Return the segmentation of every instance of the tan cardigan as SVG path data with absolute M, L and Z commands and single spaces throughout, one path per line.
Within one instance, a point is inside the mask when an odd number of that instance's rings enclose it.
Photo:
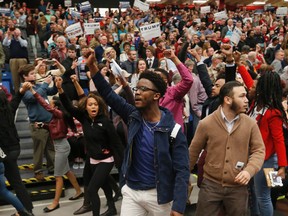
M 239 119 L 236 120 L 231 133 L 228 132 L 224 120 L 221 115 L 220 106 L 216 111 L 199 122 L 195 135 L 191 143 L 189 150 L 190 164 L 190 168 L 193 168 L 202 149 L 207 151 L 204 168 L 204 177 L 223 186 L 241 186 L 233 181 L 241 170 L 235 168 L 237 162 L 244 162 L 244 168 L 242 169 L 248 171 L 252 177 L 259 171 L 263 164 L 265 155 L 265 147 L 256 121 L 244 114 L 240 114 Z

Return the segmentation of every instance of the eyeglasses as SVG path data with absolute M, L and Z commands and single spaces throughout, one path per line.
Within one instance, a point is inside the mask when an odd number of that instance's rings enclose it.
M 149 88 L 145 86 L 140 86 L 138 87 L 134 87 L 131 89 L 135 92 L 139 90 L 139 91 L 144 92 L 149 91 L 153 91 L 157 93 L 158 93 L 158 91 L 154 89 Z

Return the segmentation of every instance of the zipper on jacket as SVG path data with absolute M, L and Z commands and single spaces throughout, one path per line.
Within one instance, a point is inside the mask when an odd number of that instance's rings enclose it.
M 94 119 L 90 119 L 92 120 L 91 125 L 92 128 L 94 124 Z

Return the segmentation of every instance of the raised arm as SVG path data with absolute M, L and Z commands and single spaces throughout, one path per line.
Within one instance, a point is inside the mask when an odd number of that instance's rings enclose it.
M 197 63 L 197 68 L 200 80 L 203 86 L 208 97 L 211 95 L 212 91 L 213 84 L 209 76 L 209 74 L 206 65 L 201 61 L 201 57 L 199 55 L 196 51 L 195 49 L 189 49 L 188 51 L 195 59 Z
M 103 77 L 101 73 L 98 73 L 98 68 L 96 62 L 94 50 L 90 49 L 89 57 L 88 58 L 86 62 L 86 64 L 89 68 L 90 73 L 94 83 L 99 93 L 110 107 L 118 114 L 122 117 L 123 121 L 127 123 L 129 115 L 133 112 L 136 108 L 128 103 L 120 96 L 115 93 L 107 82 Z
M 80 98 L 84 96 L 85 96 L 84 90 L 83 89 L 80 85 L 78 81 L 77 76 L 76 74 L 72 75 L 70 77 L 73 83 L 79 97 Z
M 174 53 L 172 50 L 165 50 L 164 53 L 165 57 L 171 59 L 176 66 L 180 74 L 182 79 L 181 80 L 178 84 L 173 87 L 174 91 L 173 91 L 175 100 L 176 99 L 182 99 L 185 95 L 189 91 L 191 87 L 193 82 L 193 78 L 192 75 L 186 67 L 178 58 Z
M 66 71 L 65 67 L 56 59 L 51 59 L 55 61 L 55 64 L 52 65 L 57 67 L 57 69 L 55 69 L 48 71 L 48 74 L 51 73 L 51 75 L 56 76 L 62 76 Z
M 59 96 L 60 99 L 63 105 L 68 112 L 74 117 L 81 122 L 83 122 L 84 112 L 81 111 L 72 105 L 72 103 L 69 98 L 68 98 L 64 92 L 64 91 L 62 87 L 62 83 L 63 81 L 61 77 L 56 77 L 55 80 L 55 85 L 58 90 Z
M 11 110 L 14 116 L 15 116 L 16 110 L 17 110 L 23 96 L 26 91 L 30 89 L 30 86 L 33 85 L 29 82 L 25 82 L 20 89 L 19 92 L 16 93 L 13 97 L 10 103 Z

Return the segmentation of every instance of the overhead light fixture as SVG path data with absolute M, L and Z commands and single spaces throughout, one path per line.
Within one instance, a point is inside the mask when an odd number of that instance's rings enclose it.
M 198 4 L 202 4 L 207 2 L 207 0 L 194 0 L 193 3 Z
M 161 2 L 161 0 L 147 0 L 147 2 Z
M 263 5 L 267 2 L 260 1 L 257 1 L 253 2 L 253 5 Z
M 284 0 L 284 2 L 288 2 L 288 0 Z

